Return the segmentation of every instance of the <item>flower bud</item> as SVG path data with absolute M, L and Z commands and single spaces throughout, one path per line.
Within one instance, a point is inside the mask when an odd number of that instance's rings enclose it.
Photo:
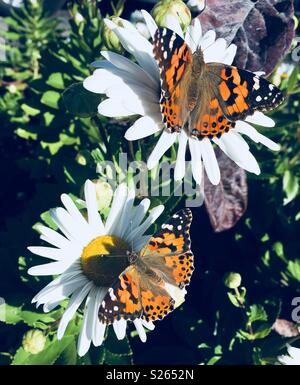
M 205 7 L 206 3 L 206 0 L 189 0 L 187 3 L 187 5 L 193 13 L 194 12 L 199 13 L 203 11 Z
M 99 180 L 93 180 L 94 185 L 95 183 L 96 189 L 96 198 L 98 206 L 98 210 L 100 211 L 106 208 L 110 205 L 113 195 L 113 190 L 110 184 L 106 182 Z
M 159 27 L 166 27 L 167 25 L 168 17 L 173 17 L 177 19 L 184 32 L 191 22 L 191 14 L 189 9 L 183 1 L 179 0 L 161 0 L 156 4 L 152 10 L 152 15 L 156 22 Z
M 104 23 L 103 32 L 103 37 L 104 43 L 107 49 L 118 53 L 123 53 L 124 51 L 119 39 L 115 33 Z M 122 26 L 122 24 L 121 20 L 117 17 L 113 17 L 109 19 L 114 22 L 116 24 L 120 26 Z
M 36 354 L 42 351 L 43 351 L 46 342 L 46 338 L 44 334 L 41 330 L 35 329 L 26 332 L 23 338 L 22 344 L 25 351 L 32 354 Z
M 224 276 L 223 281 L 226 287 L 231 288 L 229 289 L 234 289 L 238 288 L 241 284 L 242 279 L 240 274 L 235 272 L 231 272 L 229 273 L 228 273 Z

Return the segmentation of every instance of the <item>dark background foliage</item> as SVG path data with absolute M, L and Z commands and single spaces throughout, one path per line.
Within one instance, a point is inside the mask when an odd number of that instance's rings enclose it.
M 38 221 L 49 221 L 47 210 L 59 204 L 59 195 L 66 191 L 80 197 L 80 188 L 86 178 L 95 178 L 95 166 L 98 161 L 124 150 L 145 160 L 154 143 L 145 141 L 143 147 L 134 142 L 134 148 L 124 148 L 123 134 L 128 122 L 112 121 L 96 115 L 95 107 L 99 101 L 82 89 L 80 82 L 92 72 L 89 64 L 100 57 L 100 50 L 108 44 L 103 38 L 102 16 L 123 11 L 122 16 L 128 19 L 133 10 L 143 8 L 151 10 L 150 2 L 135 1 L 114 2 L 115 10 L 108 1 L 73 1 L 62 8 L 69 11 L 69 26 L 50 16 L 52 9 L 27 7 L 12 14 L 5 21 L 8 27 L 5 37 L 9 47 L 6 61 L 0 61 L 0 181 L 0 294 L 10 306 L 7 323 L 0 323 L 0 363 L 109 363 L 232 364 L 268 364 L 276 362 L 276 356 L 284 352 L 285 343 L 289 341 L 299 347 L 297 327 L 291 323 L 292 299 L 300 295 L 300 260 L 299 153 L 299 96 L 300 92 L 299 63 L 292 60 L 290 45 L 294 36 L 293 1 L 243 1 L 207 0 L 207 8 L 200 16 L 204 29 L 215 28 L 239 46 L 237 64 L 252 70 L 263 70 L 274 79 L 276 72 L 271 72 L 283 62 L 295 65 L 292 74 L 279 79 L 281 88 L 289 95 L 283 107 L 272 115 L 276 122 L 275 129 L 264 129 L 263 133 L 282 144 L 282 151 L 276 154 L 252 143 L 252 149 L 262 168 L 262 175 L 255 178 L 240 171 L 223 174 L 222 191 L 206 186 L 207 199 L 204 206 L 193 210 L 194 219 L 191 234 L 196 267 L 185 303 L 162 322 L 157 322 L 156 330 L 148 334 L 147 345 L 142 344 L 134 333 L 121 344 L 110 332 L 104 348 L 94 349 L 82 359 L 77 359 L 74 335 L 78 332 L 78 319 L 73 322 L 63 343 L 55 341 L 55 326 L 61 314 L 60 310 L 48 316 L 35 311 L 29 300 L 48 281 L 29 278 L 26 273 L 27 267 L 38 262 L 25 250 L 28 245 L 39 244 L 38 234 L 31 229 Z M 39 355 L 27 355 L 21 346 L 24 333 L 31 328 L 43 330 L 48 337 L 46 350 Z M 231 271 L 240 274 L 243 282 L 235 288 L 225 279 Z M 183 204 L 174 198 L 166 202 L 169 212 Z M 77 116 L 66 111 L 66 103 L 71 100 Z M 294 2 L 296 17 L 300 16 L 299 0 Z M 76 20 L 76 12 L 82 13 L 84 23 Z M 216 199 L 224 209 L 216 210 L 213 203 Z M 231 12 L 229 4 L 240 9 L 240 13 Z M 250 27 L 260 26 L 259 32 L 248 31 Z M 284 320 L 280 329 L 276 328 L 279 319 Z M 233 167 L 225 160 L 226 168 Z M 112 141 L 109 129 L 114 132 Z M 227 17 L 223 10 L 229 10 Z

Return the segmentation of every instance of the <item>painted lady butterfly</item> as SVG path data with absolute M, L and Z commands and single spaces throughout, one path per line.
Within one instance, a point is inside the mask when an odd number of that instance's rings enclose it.
M 183 288 L 189 284 L 194 267 L 193 264 L 193 255 L 190 248 L 191 244 L 189 232 L 192 219 L 192 214 L 190 209 L 184 209 L 173 215 L 149 241 L 139 254 L 128 253 L 128 259 L 130 264 L 109 289 L 99 308 L 99 318 L 100 322 L 110 324 L 119 319 L 128 319 L 133 320 L 137 318 L 141 318 L 147 321 L 161 320 L 174 309 L 174 300 L 164 286 L 169 283 L 178 290 Z
M 236 121 L 244 119 L 256 111 L 268 111 L 273 109 L 283 102 L 284 98 L 282 92 L 272 84 L 254 73 L 231 66 L 219 63 L 205 63 L 202 50 L 198 48 L 194 54 L 183 39 L 174 32 L 166 28 L 161 28 L 156 31 L 154 39 L 154 54 L 159 66 L 161 75 L 161 111 L 164 124 L 166 129 L 171 132 L 180 132 L 183 127 L 187 126 L 189 136 L 200 139 L 219 137 L 224 133 L 235 127 Z

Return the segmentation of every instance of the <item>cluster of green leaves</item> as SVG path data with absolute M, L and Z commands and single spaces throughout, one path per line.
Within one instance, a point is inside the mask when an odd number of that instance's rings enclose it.
M 100 58 L 100 51 L 109 46 L 101 12 L 101 1 L 75 0 L 69 2 L 69 27 L 46 15 L 41 2 L 35 7 L 27 0 L 25 6 L 5 19 L 8 29 L 4 34 L 6 41 L 6 60 L 0 63 L 0 147 L 4 157 L 0 167 L 0 178 L 5 182 L 1 191 L 0 222 L 0 296 L 6 299 L 6 322 L 0 322 L 0 363 L 27 364 L 86 364 L 147 363 L 266 364 L 275 363 L 277 355 L 282 354 L 287 341 L 296 343 L 297 337 L 288 338 L 275 332 L 273 326 L 278 317 L 291 321 L 291 299 L 300 294 L 299 226 L 300 222 L 299 199 L 300 158 L 299 107 L 300 82 L 299 69 L 295 66 L 292 74 L 280 81 L 280 87 L 289 94 L 286 104 L 274 115 L 277 127 L 261 132 L 281 143 L 283 149 L 277 155 L 258 146 L 254 151 L 263 171 L 262 176 L 249 179 L 249 206 L 245 216 L 233 230 L 222 234 L 213 234 L 204 209 L 194 210 L 194 223 L 192 231 L 193 248 L 196 258 L 196 268 L 186 303 L 158 326 L 155 332 L 149 334 L 149 344 L 145 350 L 133 331 L 130 339 L 119 343 L 110 329 L 103 348 L 91 349 L 82 360 L 76 356 L 76 341 L 82 317 L 80 312 L 70 325 L 62 342 L 55 339 L 56 328 L 64 308 L 45 314 L 33 308 L 29 301 L 48 281 L 27 276 L 27 268 L 39 261 L 25 252 L 26 246 L 39 243 L 37 233 L 31 229 L 41 220 L 53 227 L 47 209 L 58 205 L 58 195 L 68 190 L 74 198 L 80 197 L 82 184 L 87 178 L 96 179 L 96 164 L 109 159 L 117 165 L 119 152 L 126 152 L 130 161 L 139 161 L 147 159 L 156 140 L 152 138 L 131 144 L 123 140 L 124 130 L 132 123 L 127 120 L 111 120 L 97 115 L 97 106 L 102 98 L 86 91 L 82 86 L 82 80 L 91 73 L 90 63 Z M 42 331 L 46 338 L 45 350 L 36 354 L 29 353 L 22 344 L 23 335 L 30 329 Z M 244 287 L 230 288 L 224 285 L 223 276 L 230 271 L 238 272 L 242 277 Z M 158 197 L 152 199 L 153 206 L 164 201 L 167 207 L 165 216 L 180 206 L 179 197 Z M 111 9 L 111 14 L 120 15 L 125 2 L 120 1 Z M 175 159 L 175 148 L 163 158 L 170 161 Z M 199 237 L 199 229 L 203 229 L 203 237 Z

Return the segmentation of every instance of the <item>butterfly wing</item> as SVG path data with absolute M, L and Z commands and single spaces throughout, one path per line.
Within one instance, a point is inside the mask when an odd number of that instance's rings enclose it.
M 191 65 L 193 58 L 192 53 L 186 42 L 178 35 L 174 32 L 166 28 L 158 28 L 154 36 L 153 47 L 154 55 L 160 69 L 161 83 L 161 95 L 160 104 L 163 121 L 167 129 L 172 132 L 180 131 L 186 120 L 188 115 L 188 111 L 186 107 L 187 88 L 186 85 L 191 75 Z
M 212 138 L 219 137 L 224 133 L 235 127 L 235 122 L 239 120 L 243 120 L 252 115 L 256 111 L 266 112 L 272 110 L 282 103 L 284 99 L 283 93 L 271 83 L 265 79 L 251 72 L 239 69 L 235 67 L 216 63 L 211 63 L 206 65 L 206 70 L 203 77 L 203 89 L 200 93 L 199 102 L 201 106 L 197 108 L 192 112 L 190 122 L 190 133 L 200 139 L 204 137 Z
M 142 313 L 140 281 L 140 276 L 134 265 L 131 265 L 121 274 L 114 284 L 110 287 L 99 308 L 98 316 L 101 323 L 111 324 L 116 320 L 122 319 L 133 320 L 140 317 Z
M 147 321 L 161 320 L 174 309 L 174 299 L 167 292 L 163 286 L 157 285 L 151 281 L 147 275 L 137 269 L 133 264 L 122 273 L 114 284 L 108 291 L 99 308 L 98 315 L 100 323 L 111 324 L 117 320 L 123 319 L 132 321 L 138 318 L 142 318 Z
M 191 242 L 189 232 L 192 219 L 192 215 L 191 210 L 187 208 L 179 211 L 170 218 L 167 222 L 162 225 L 160 230 L 151 238 L 146 246 L 141 253 L 141 258 L 148 266 L 162 274 L 164 280 L 169 283 L 177 286 L 181 288 L 189 284 L 194 267 L 193 262 L 193 254 L 191 251 Z

